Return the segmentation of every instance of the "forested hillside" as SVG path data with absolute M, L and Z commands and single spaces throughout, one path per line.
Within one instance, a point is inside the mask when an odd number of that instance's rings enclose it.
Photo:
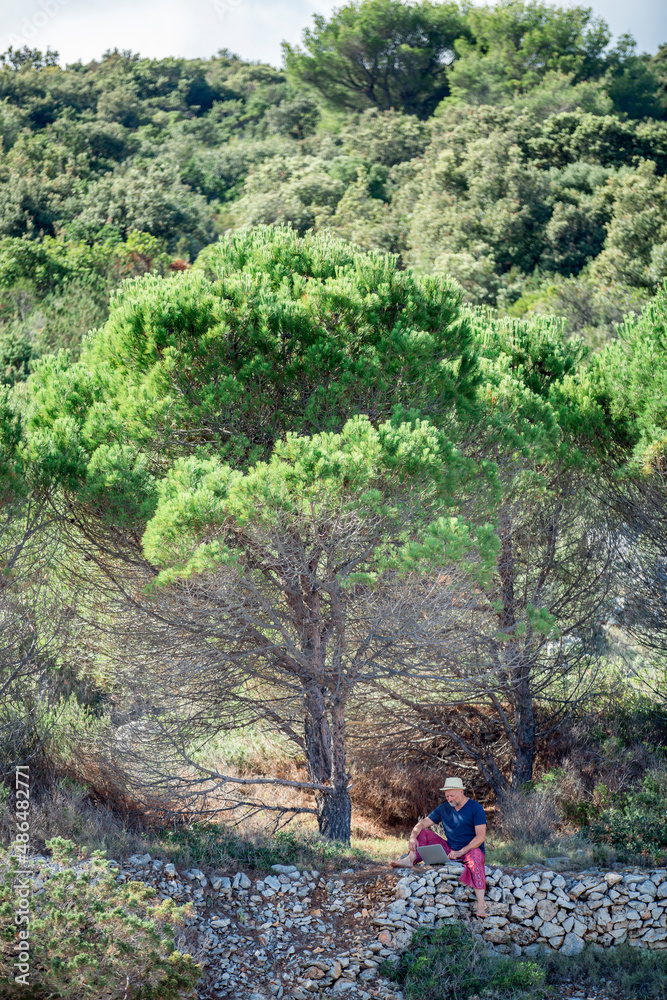
M 506 0 L 489 7 L 397 0 L 354 0 L 306 29 L 300 46 L 285 45 L 283 68 L 245 62 L 225 50 L 210 58 L 151 60 L 116 50 L 89 64 L 61 65 L 57 53 L 25 49 L 0 55 L 0 760 L 8 783 L 17 765 L 30 764 L 36 803 L 32 836 L 39 848 L 72 836 L 82 849 L 191 851 L 190 862 L 250 855 L 283 822 L 305 823 L 290 847 L 327 859 L 327 844 L 404 829 L 439 796 L 443 769 L 460 774 L 493 811 L 496 856 L 512 861 L 556 851 L 601 862 L 665 859 L 667 792 L 667 490 L 667 41 L 652 55 L 638 53 L 631 37 L 616 39 L 590 9 Z M 39 958 L 65 997 L 83 996 L 60 978 L 55 934 Z M 12 839 L 9 783 L 0 810 L 4 841 Z M 178 957 L 173 995 L 195 975 Z M 247 825 L 257 814 L 271 821 L 260 832 Z
M 343 8 L 329 23 L 318 18 L 300 48 L 285 48 L 285 69 L 246 63 L 227 52 L 202 60 L 149 60 L 128 52 L 107 52 L 98 62 L 61 67 L 56 54 L 26 50 L 5 52 L 0 70 L 2 351 L 6 368 L 16 368 L 39 351 L 78 344 L 81 334 L 104 320 L 109 287 L 130 273 L 195 259 L 200 250 L 230 228 L 271 223 L 291 225 L 299 233 L 325 230 L 360 247 L 396 253 L 401 265 L 459 280 L 468 302 L 489 304 L 518 317 L 532 312 L 564 314 L 568 332 L 582 332 L 595 346 L 608 337 L 627 311 L 638 311 L 667 275 L 665 226 L 667 143 L 667 54 L 641 55 L 626 36 L 610 47 L 610 31 L 588 11 L 512 2 L 464 13 L 454 4 L 376 2 Z

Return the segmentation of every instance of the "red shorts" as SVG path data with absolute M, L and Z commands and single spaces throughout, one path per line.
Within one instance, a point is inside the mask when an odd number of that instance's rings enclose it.
M 465 885 L 471 886 L 476 889 L 486 889 L 485 866 L 485 855 L 478 847 L 473 849 L 457 859 L 464 865 L 464 870 L 460 878 L 460 882 Z M 417 838 L 418 845 L 441 844 L 449 857 L 451 849 L 445 840 L 430 830 L 431 829 L 421 830 Z M 417 851 L 416 862 L 422 862 L 421 855 Z

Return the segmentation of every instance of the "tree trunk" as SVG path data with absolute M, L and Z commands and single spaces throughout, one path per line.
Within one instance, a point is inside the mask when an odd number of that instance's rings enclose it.
M 351 832 L 351 804 L 348 789 L 348 777 L 345 764 L 345 743 L 344 739 L 345 723 L 345 699 L 337 699 L 332 706 L 331 716 L 332 755 L 331 778 L 333 792 L 325 804 L 326 814 L 320 827 L 321 832 L 329 838 L 349 843 Z
M 307 767 L 310 780 L 319 784 L 331 783 L 331 792 L 317 792 L 316 799 L 319 832 L 328 839 L 349 843 L 351 831 L 351 804 L 347 787 L 347 775 L 345 771 L 344 722 L 344 703 L 336 703 L 332 709 L 330 726 L 326 708 L 325 691 L 319 685 L 313 684 L 305 690 L 305 717 L 304 724 Z
M 351 803 L 347 787 L 333 791 L 335 793 L 328 795 L 319 795 L 317 805 L 319 831 L 325 838 L 349 844 L 351 832 Z
M 307 768 L 310 780 L 316 783 L 321 784 L 330 781 L 331 773 L 331 734 L 326 711 L 325 692 L 318 684 L 312 683 L 306 689 L 304 693 L 304 706 L 305 710 L 304 729 Z
M 516 572 L 513 547 L 511 518 L 507 510 L 501 512 L 500 525 L 501 546 L 498 563 L 502 600 L 502 610 L 500 614 L 500 623 L 503 630 L 510 638 L 506 642 L 504 655 L 509 699 L 514 707 L 514 721 L 513 758 L 511 770 L 511 787 L 516 788 L 532 780 L 535 751 L 535 724 L 531 680 L 531 661 L 527 660 L 516 633 L 515 576 Z
M 519 751 L 515 753 L 515 757 L 513 766 L 511 786 L 513 789 L 520 788 L 532 780 L 533 776 L 534 750 L 534 745 L 521 746 Z
M 515 729 L 518 746 L 515 750 L 511 784 L 514 789 L 532 781 L 536 738 L 536 729 L 530 680 L 531 664 L 523 662 L 514 677 L 514 684 L 515 700 L 514 704 L 515 716 Z

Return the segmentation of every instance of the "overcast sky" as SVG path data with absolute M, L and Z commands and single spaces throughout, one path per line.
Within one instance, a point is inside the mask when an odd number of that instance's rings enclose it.
M 107 49 L 129 49 L 144 56 L 161 57 L 168 56 L 207 57 L 226 47 L 246 59 L 264 61 L 279 67 L 281 60 L 280 41 L 298 42 L 304 27 L 311 24 L 313 12 L 330 13 L 334 7 L 343 5 L 344 0 L 177 0 L 0 0 L 0 51 L 24 45 L 44 49 L 48 46 L 58 51 L 63 62 L 88 61 L 98 57 Z M 606 19 L 615 35 L 631 31 L 642 51 L 655 52 L 659 44 L 667 40 L 667 0 L 588 0 L 595 12 Z

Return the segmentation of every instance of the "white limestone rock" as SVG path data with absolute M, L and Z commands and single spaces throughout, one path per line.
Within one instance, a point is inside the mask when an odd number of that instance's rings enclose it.
M 577 955 L 584 949 L 585 945 L 583 938 L 572 932 L 568 932 L 565 936 L 559 952 L 567 956 L 572 956 Z
M 503 928 L 498 927 L 492 928 L 484 934 L 484 939 L 492 944 L 503 944 L 510 940 L 508 929 L 504 927 Z
M 608 886 L 610 887 L 614 886 L 623 881 L 623 876 L 616 872 L 610 872 L 605 875 L 605 880 Z
M 518 925 L 512 925 L 510 929 L 510 935 L 513 942 L 520 946 L 528 946 L 535 942 L 537 936 L 537 931 L 530 927 Z
M 587 925 L 583 922 L 575 917 L 572 929 L 572 933 L 579 937 L 583 937 L 587 930 Z
M 541 919 L 545 921 L 552 921 L 558 912 L 558 905 L 554 902 L 546 899 L 538 901 L 536 906 L 537 912 Z
M 231 881 L 228 877 L 214 876 L 211 879 L 211 885 L 214 891 L 221 891 L 230 890 L 232 885 Z
M 395 895 L 397 899 L 409 899 L 413 894 L 413 887 L 412 880 L 408 878 L 401 878 L 397 884 L 395 890 Z
M 540 928 L 540 936 L 541 936 L 550 940 L 557 938 L 559 939 L 565 936 L 565 930 L 558 924 L 551 922 L 545 922 Z
M 393 935 L 394 947 L 396 951 L 404 951 L 410 944 L 413 936 L 412 931 L 405 929 L 396 931 Z
M 153 857 L 148 853 L 144 855 L 137 854 L 128 858 L 126 864 L 131 867 L 139 868 L 147 867 Z

